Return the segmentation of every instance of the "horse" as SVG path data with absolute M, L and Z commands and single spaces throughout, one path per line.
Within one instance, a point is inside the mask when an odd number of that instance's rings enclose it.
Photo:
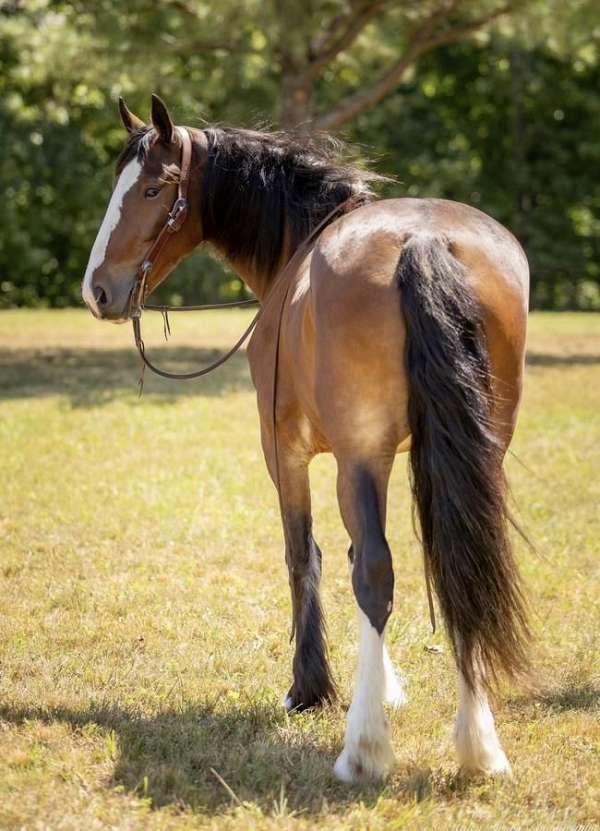
M 512 234 L 492 218 L 465 204 L 439 199 L 375 198 L 376 175 L 346 160 L 331 143 L 302 136 L 223 127 L 176 127 L 163 100 L 153 95 L 149 124 L 131 112 L 121 98 L 118 108 L 128 137 L 116 164 L 112 194 L 89 259 L 82 286 L 83 299 L 96 318 L 117 322 L 129 320 L 147 244 L 158 237 L 181 186 L 183 151 L 190 148 L 185 174 L 189 205 L 177 232 L 169 236 L 141 289 L 145 298 L 197 245 L 211 245 L 257 296 L 262 310 L 247 351 L 260 416 L 261 440 L 268 471 L 278 491 L 290 588 L 295 646 L 292 684 L 283 703 L 291 713 L 331 702 L 337 694 L 329 664 L 319 588 L 322 554 L 313 534 L 308 467 L 316 453 L 332 452 L 336 460 L 338 508 L 350 539 L 348 562 L 359 617 L 359 657 L 343 746 L 333 773 L 346 783 L 385 777 L 395 760 L 384 703 L 400 707 L 405 701 L 404 687 L 388 656 L 383 638 L 393 605 L 394 570 L 386 535 L 387 487 L 396 454 L 408 451 L 410 482 L 429 591 L 437 596 L 457 669 L 458 689 L 455 741 L 460 769 L 470 775 L 510 775 L 510 764 L 498 738 L 489 700 L 500 679 L 527 678 L 529 629 L 526 603 L 510 540 L 504 458 L 515 428 L 523 380 L 529 277 L 526 255 Z

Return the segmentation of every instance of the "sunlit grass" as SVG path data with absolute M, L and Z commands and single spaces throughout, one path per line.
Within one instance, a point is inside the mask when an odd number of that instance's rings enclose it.
M 445 639 L 430 632 L 419 550 L 412 535 L 405 458 L 398 458 L 390 493 L 389 537 L 395 557 L 396 599 L 388 640 L 392 656 L 408 679 L 409 706 L 391 717 L 398 767 L 385 785 L 350 789 L 334 781 L 330 770 L 341 743 L 355 657 L 354 605 L 345 571 L 347 542 L 336 507 L 333 460 L 319 457 L 311 467 L 316 533 L 324 553 L 324 601 L 328 618 L 332 662 L 343 695 L 339 706 L 289 719 L 279 704 L 290 680 L 290 609 L 276 499 L 262 460 L 254 396 L 243 355 L 206 380 L 179 385 L 147 376 L 144 398 L 137 399 L 138 364 L 128 327 L 101 326 L 82 311 L 0 313 L 0 828 L 217 828 L 535 828 L 600 822 L 600 579 L 600 315 L 532 315 L 530 331 L 530 360 L 522 414 L 508 468 L 521 521 L 535 543 L 537 554 L 518 546 L 537 637 L 534 654 L 538 692 L 508 690 L 496 706 L 498 728 L 516 773 L 513 781 L 466 783 L 457 778 L 451 733 L 456 679 L 449 655 L 424 649 Z M 162 346 L 160 320 L 145 322 L 149 347 L 161 362 L 180 368 L 206 360 L 232 342 L 250 317 L 245 311 L 174 318 L 172 343 Z

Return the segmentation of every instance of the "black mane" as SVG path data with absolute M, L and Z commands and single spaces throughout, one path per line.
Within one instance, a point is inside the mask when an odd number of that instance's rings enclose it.
M 385 178 L 349 163 L 343 159 L 343 145 L 328 138 L 318 140 L 293 135 L 231 128 L 206 128 L 204 132 L 208 141 L 208 159 L 202 174 L 200 207 L 204 239 L 214 244 L 230 260 L 248 264 L 258 273 L 271 278 L 282 265 L 285 252 L 291 253 L 335 207 L 354 197 L 344 209 L 344 213 L 370 201 L 374 195 L 370 185 Z M 116 164 L 117 175 L 136 156 L 142 163 L 151 148 L 153 132 L 151 126 L 132 132 Z
M 341 145 L 330 140 L 317 141 L 284 133 L 272 133 L 230 128 L 211 128 L 204 131 L 208 139 L 209 155 L 201 186 L 201 212 L 204 238 L 216 245 L 231 260 L 248 263 L 259 273 L 271 277 L 282 264 L 285 251 L 291 253 L 335 207 L 354 196 L 346 211 L 368 202 L 374 197 L 369 183 L 383 178 L 347 163 L 341 157 Z

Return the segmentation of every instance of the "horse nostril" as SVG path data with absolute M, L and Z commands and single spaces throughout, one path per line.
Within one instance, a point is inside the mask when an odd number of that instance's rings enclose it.
M 97 285 L 94 290 L 94 296 L 98 307 L 104 307 L 108 304 L 109 300 L 107 294 L 105 290 L 102 286 Z

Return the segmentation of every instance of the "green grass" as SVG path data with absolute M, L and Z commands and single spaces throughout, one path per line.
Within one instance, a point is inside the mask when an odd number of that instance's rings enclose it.
M 349 788 L 334 781 L 330 770 L 341 745 L 355 657 L 355 609 L 346 574 L 346 538 L 336 509 L 333 460 L 321 456 L 312 466 L 316 534 L 324 553 L 324 603 L 328 618 L 332 662 L 343 695 L 339 706 L 289 719 L 279 704 L 290 680 L 290 609 L 276 500 L 261 455 L 254 397 L 243 355 L 206 380 L 181 385 L 147 376 L 144 398 L 137 399 L 138 364 L 128 327 L 101 326 L 83 312 L 0 312 L 0 828 L 248 829 L 550 828 L 600 824 L 600 611 L 599 607 L 600 315 L 532 315 L 525 401 L 508 468 L 520 517 L 537 547 L 537 555 L 518 545 L 533 615 L 536 692 L 507 689 L 495 706 L 499 732 L 516 773 L 512 782 L 465 782 L 457 777 L 451 731 L 456 700 L 455 677 L 448 651 L 430 652 L 425 647 L 445 642 L 441 635 L 431 636 L 419 549 L 412 535 L 405 458 L 398 458 L 390 493 L 389 537 L 395 557 L 396 599 L 388 640 L 392 657 L 408 679 L 409 705 L 391 718 L 398 766 L 385 785 Z M 230 344 L 249 316 L 243 311 L 174 318 L 173 342 L 161 346 L 159 320 L 147 324 L 149 349 L 163 362 L 181 369 Z

